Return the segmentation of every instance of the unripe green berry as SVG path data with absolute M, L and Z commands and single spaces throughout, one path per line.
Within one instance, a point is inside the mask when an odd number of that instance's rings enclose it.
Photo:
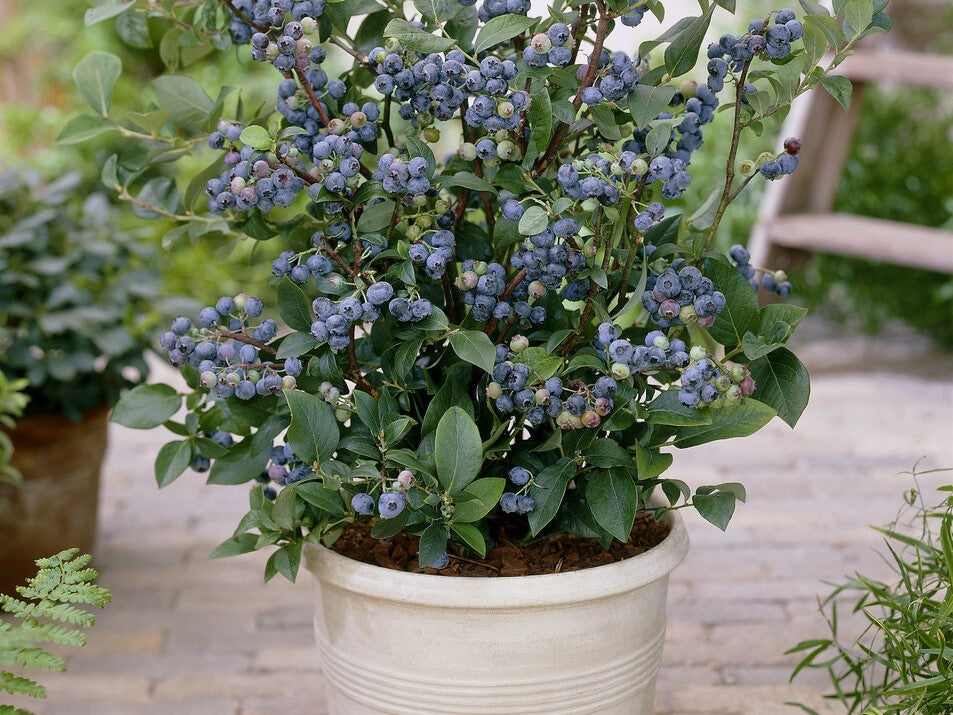
M 696 362 L 703 359 L 708 357 L 708 353 L 707 349 L 700 345 L 696 345 L 691 348 L 690 353 L 690 357 L 691 361 Z
M 697 313 L 693 305 L 689 304 L 681 308 L 679 312 L 679 317 L 682 322 L 686 324 L 694 324 L 698 319 Z
M 531 46 L 534 51 L 540 54 L 548 53 L 552 46 L 552 42 L 546 33 L 537 33 L 531 40 Z
M 669 346 L 669 341 L 667 337 L 663 335 L 661 335 L 654 338 L 653 342 L 654 346 L 659 348 L 663 350 L 668 350 Z
M 423 135 L 425 141 L 431 143 L 435 143 L 440 142 L 441 136 L 440 130 L 435 127 L 429 127 L 424 130 Z
M 630 173 L 636 176 L 643 176 L 647 174 L 649 170 L 648 164 L 643 158 L 639 158 L 632 162 L 630 169 Z
M 696 94 L 698 83 L 693 80 L 685 80 L 679 84 L 679 92 L 687 99 L 694 97 Z
M 208 389 L 214 387 L 218 382 L 217 376 L 214 372 L 210 371 L 203 371 L 200 376 L 200 385 L 204 388 Z
M 485 275 L 488 269 L 488 264 L 483 261 L 476 261 L 473 266 L 473 271 L 479 276 Z
M 477 154 L 475 144 L 468 142 L 462 144 L 458 150 L 458 156 L 465 161 L 472 161 L 476 159 Z
M 503 395 L 502 387 L 499 383 L 495 382 L 490 382 L 487 386 L 485 391 L 488 398 L 495 400 Z
M 337 420 L 342 423 L 346 422 L 350 417 L 350 412 L 347 410 L 342 408 L 338 408 L 334 410 L 334 415 Z
M 744 159 L 740 164 L 739 168 L 740 174 L 744 177 L 749 177 L 753 175 L 757 170 L 757 164 L 753 161 L 749 159 Z
M 282 390 L 289 390 L 294 389 L 297 385 L 295 377 L 290 375 L 285 375 L 282 379 Z
M 545 388 L 541 388 L 535 392 L 534 398 L 536 405 L 541 406 L 545 406 L 549 404 L 551 398 L 551 394 L 549 390 Z
M 764 152 L 758 156 L 757 162 L 758 166 L 771 162 L 775 160 L 775 156 L 769 152 Z
M 505 119 L 511 117 L 515 110 L 514 106 L 509 101 L 502 101 L 497 108 L 497 114 L 501 117 Z
M 612 363 L 611 370 L 611 376 L 616 380 L 623 380 L 629 377 L 631 373 L 629 367 L 625 363 Z
M 519 353 L 525 350 L 529 347 L 529 340 L 525 336 L 517 334 L 512 337 L 509 344 L 511 350 L 515 353 Z
M 305 35 L 312 35 L 317 28 L 317 21 L 313 18 L 309 16 L 306 16 L 301 19 L 300 23 L 302 30 Z

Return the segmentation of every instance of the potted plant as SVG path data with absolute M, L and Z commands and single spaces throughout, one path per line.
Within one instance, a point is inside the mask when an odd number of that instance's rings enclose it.
M 10 467 L 22 474 L 22 485 L 0 484 L 0 584 L 9 590 L 35 570 L 34 559 L 74 546 L 89 552 L 95 533 L 99 471 L 106 444 L 107 411 L 121 392 L 147 374 L 142 352 L 148 344 L 146 326 L 136 324 L 155 295 L 156 283 L 148 263 L 153 249 L 139 243 L 136 234 L 118 227 L 115 211 L 102 191 L 90 194 L 79 174 L 69 173 L 45 185 L 38 174 L 17 170 L 0 172 L 0 369 L 30 398 L 22 419 L 3 426 L 13 451 Z
M 808 373 L 785 344 L 805 311 L 779 303 L 759 308 L 757 289 L 788 295 L 787 277 L 751 263 L 742 245 L 722 254 L 715 236 L 728 205 L 751 181 L 776 180 L 797 168 L 800 143 L 789 138 L 777 153 L 748 157 L 738 153 L 742 131 L 758 131 L 795 96 L 820 85 L 847 104 L 850 83 L 830 74 L 864 35 L 889 26 L 881 1 L 835 2 L 842 19 L 808 2 L 804 18 L 789 10 L 771 12 L 707 47 L 702 43 L 716 6 L 710 3 L 631 55 L 607 50 L 611 28 L 663 12 L 663 2 L 555 3 L 544 18 L 528 17 L 529 2 L 415 2 L 415 9 L 363 0 L 335 3 L 234 0 L 196 18 L 179 3 L 163 5 L 190 42 L 249 45 L 252 59 L 276 66 L 277 101 L 263 109 L 223 88 L 215 101 L 194 78 L 171 74 L 155 80 L 155 103 L 125 117 L 104 103 L 95 122 L 107 132 L 138 123 L 160 161 L 207 138 L 216 158 L 182 193 L 167 183 L 159 201 L 144 153 L 105 163 L 104 181 L 137 206 L 180 222 L 175 234 L 234 233 L 259 241 L 273 276 L 274 296 L 226 295 L 194 316 L 177 318 L 159 341 L 189 386 L 140 385 L 119 401 L 112 419 L 133 428 L 167 427 L 178 436 L 159 451 L 154 471 L 162 487 L 193 466 L 215 484 L 253 483 L 250 509 L 215 557 L 274 547 L 264 575 L 296 578 L 302 555 L 318 582 L 317 626 L 332 713 L 650 712 L 663 638 L 667 575 L 685 555 L 688 540 L 677 511 L 690 506 L 724 529 L 745 489 L 736 483 L 691 487 L 668 473 L 675 450 L 753 433 L 777 415 L 793 427 L 809 397 Z M 720 128 L 730 139 L 725 178 L 696 206 L 686 205 L 693 160 L 709 132 Z M 323 67 L 331 50 L 351 67 L 331 79 Z M 685 79 L 701 53 L 708 72 L 701 84 Z M 132 4 L 105 6 L 101 13 L 148 12 Z M 354 16 L 366 16 L 353 37 L 345 31 Z M 111 60 L 96 56 L 87 64 L 107 68 Z

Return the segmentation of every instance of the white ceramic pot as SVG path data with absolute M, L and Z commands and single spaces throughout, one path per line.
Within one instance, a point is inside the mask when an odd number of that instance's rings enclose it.
M 406 573 L 357 562 L 321 546 L 306 546 L 307 567 L 315 577 L 317 604 L 314 626 L 323 660 L 329 715 L 503 715 L 529 713 L 552 715 L 646 715 L 652 712 L 655 682 L 664 642 L 668 577 L 688 551 L 688 536 L 678 513 L 670 513 L 670 535 L 659 545 L 642 555 L 604 566 L 559 574 L 515 577 L 454 577 Z

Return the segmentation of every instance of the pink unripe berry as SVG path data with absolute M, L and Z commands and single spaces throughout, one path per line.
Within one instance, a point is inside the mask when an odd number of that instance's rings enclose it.
M 748 396 L 752 395 L 756 388 L 756 384 L 753 378 L 749 374 L 738 384 L 744 396 Z
M 410 488 L 414 481 L 414 475 L 412 471 L 405 469 L 400 472 L 397 477 L 397 484 L 404 490 Z
M 597 428 L 601 423 L 601 418 L 599 414 L 593 410 L 589 410 L 584 412 L 581 418 L 582 423 L 589 428 Z
M 597 413 L 602 416 L 607 416 L 611 411 L 611 404 L 609 399 L 604 397 L 595 399 L 594 408 Z

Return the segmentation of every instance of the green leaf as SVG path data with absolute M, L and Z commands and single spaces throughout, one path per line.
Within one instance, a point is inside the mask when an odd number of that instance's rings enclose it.
M 757 386 L 755 394 L 759 400 L 776 409 L 778 416 L 793 428 L 806 407 L 810 396 L 810 378 L 807 370 L 798 358 L 789 349 L 781 347 L 766 355 L 752 361 L 749 367 Z
M 627 466 L 632 466 L 634 463 L 631 455 L 614 440 L 609 438 L 598 438 L 582 453 L 589 465 L 600 468 L 609 468 Z
M 266 420 L 254 434 L 244 439 L 237 445 L 229 449 L 228 454 L 215 460 L 207 481 L 210 484 L 240 484 L 248 482 L 258 476 L 266 466 L 269 461 L 274 439 L 287 425 L 286 419 L 279 417 L 273 417 Z
M 73 69 L 73 75 L 74 81 L 84 101 L 95 111 L 103 116 L 108 115 L 111 104 L 113 88 L 122 71 L 122 63 L 119 57 L 110 53 L 101 51 L 94 51 L 87 54 Z
M 530 369 L 532 374 L 537 375 L 542 382 L 555 375 L 558 370 L 563 366 L 563 358 L 549 350 L 541 346 L 537 346 L 526 349 L 519 356 L 519 361 L 527 365 Z
M 545 81 L 535 81 L 532 86 L 530 105 L 526 111 L 526 117 L 529 123 L 531 144 L 540 155 L 548 147 L 553 131 L 553 113 L 551 99 Z
M 495 347 L 487 335 L 481 331 L 465 330 L 460 330 L 449 335 L 449 342 L 455 353 L 463 360 L 479 367 L 487 373 L 491 373 L 495 365 Z
M 702 517 L 723 531 L 725 531 L 735 510 L 736 502 L 736 495 L 728 491 L 709 494 L 696 493 L 692 500 L 695 508 Z
M 208 559 L 215 559 L 239 555 L 252 552 L 256 550 L 257 546 L 258 535 L 251 533 L 243 533 L 229 538 L 217 546 L 209 555 Z
M 475 480 L 462 491 L 455 495 L 454 511 L 452 518 L 452 522 L 473 522 L 481 519 L 496 506 L 505 488 L 506 480 L 501 478 L 485 478 Z
M 102 134 L 116 130 L 116 125 L 108 119 L 97 115 L 81 114 L 69 120 L 56 138 L 56 143 L 63 145 L 79 144 Z
M 727 348 L 732 348 L 741 343 L 746 332 L 757 330 L 760 318 L 756 294 L 748 283 L 735 267 L 719 261 L 708 260 L 705 265 L 704 274 L 712 280 L 716 289 L 725 294 L 726 306 L 717 316 L 713 324 L 708 330 L 712 337 Z
M 291 414 L 291 423 L 288 429 L 287 438 L 297 457 L 306 463 L 316 462 L 321 463 L 331 458 L 339 443 L 340 434 L 337 422 L 329 405 L 319 397 L 294 389 L 284 391 Z
M 449 536 L 449 527 L 445 524 L 432 523 L 426 528 L 420 538 L 420 543 L 418 559 L 421 567 L 429 567 L 442 556 L 447 550 L 447 543 Z
M 451 177 L 442 177 L 441 182 L 441 187 L 444 188 L 462 187 L 477 191 L 490 193 L 496 195 L 497 191 L 491 183 L 481 178 L 470 172 L 464 171 L 459 171 Z
M 675 426 L 691 426 L 706 425 L 711 423 L 710 411 L 696 409 L 683 405 L 678 398 L 678 390 L 670 388 L 661 393 L 648 405 L 649 411 L 648 423 Z
M 847 77 L 836 75 L 827 75 L 822 80 L 822 84 L 825 90 L 843 107 L 845 111 L 849 110 L 851 104 L 853 93 L 853 86 L 851 81 Z
M 783 303 L 776 303 L 767 305 L 760 310 L 760 319 L 758 331 L 759 335 L 768 335 L 777 322 L 782 322 L 792 329 L 796 327 L 808 313 L 808 309 L 801 307 Z
M 435 460 L 438 478 L 443 487 L 452 491 L 462 490 L 476 478 L 482 466 L 483 458 L 482 441 L 479 430 L 472 417 L 459 407 L 453 406 L 448 409 L 439 422 L 435 434 Z
M 278 494 L 273 506 L 272 513 L 272 519 L 279 528 L 285 531 L 288 531 L 294 528 L 295 518 L 295 492 L 291 489 L 282 489 Z
M 855 37 L 861 34 L 871 23 L 873 16 L 873 6 L 871 0 L 850 0 L 847 4 L 845 10 L 845 17 L 848 23 L 853 30 Z
M 536 500 L 536 508 L 529 514 L 528 519 L 533 536 L 539 534 L 555 516 L 563 499 L 568 485 L 577 472 L 577 466 L 574 460 L 570 458 L 562 458 L 554 464 L 540 471 L 528 493 Z
M 269 577 L 268 574 L 270 570 L 272 574 L 276 572 L 282 575 L 290 582 L 295 582 L 300 563 L 302 548 L 302 542 L 284 544 L 276 551 L 272 555 L 266 565 L 266 581 Z
M 549 223 L 549 219 L 545 211 L 541 207 L 533 205 L 526 209 L 520 219 L 518 225 L 518 229 L 520 234 L 525 236 L 537 234 L 545 230 Z
M 192 455 L 192 446 L 188 440 L 168 442 L 159 451 L 155 461 L 154 470 L 157 483 L 160 489 L 171 483 L 183 473 L 191 463 Z
M 138 3 L 134 0 L 130 2 L 125 1 L 117 2 L 107 2 L 92 8 L 87 9 L 84 15 L 84 25 L 87 27 L 117 16 L 133 8 Z
M 394 377 L 399 380 L 404 380 L 412 368 L 418 356 L 424 342 L 423 338 L 403 342 L 397 347 L 392 364 L 392 369 Z
M 700 47 L 708 30 L 714 8 L 712 5 L 705 14 L 692 20 L 690 24 L 676 37 L 666 49 L 664 55 L 665 68 L 670 76 L 674 78 L 681 76 L 692 70 L 698 59 Z
M 411 509 L 405 509 L 394 518 L 381 518 L 375 521 L 371 531 L 372 537 L 376 539 L 386 539 L 391 537 L 402 531 L 407 524 L 411 513 Z
M 409 22 L 401 18 L 393 18 L 386 26 L 383 33 L 385 37 L 393 37 L 409 48 L 425 53 L 438 52 L 445 52 L 455 45 L 454 41 L 417 28 Z
M 640 480 L 652 479 L 664 473 L 673 463 L 673 455 L 669 453 L 662 453 L 656 449 L 648 449 L 636 443 L 635 447 L 638 476 Z
M 606 104 L 602 104 L 588 107 L 588 113 L 591 119 L 594 121 L 599 132 L 604 139 L 611 141 L 616 141 L 622 138 L 622 134 L 616 121 L 615 115 L 611 108 Z
M 769 343 L 760 337 L 755 335 L 749 331 L 744 336 L 742 344 L 745 356 L 750 360 L 756 360 L 783 346 L 783 343 Z
M 736 9 L 736 0 L 714 0 L 717 5 L 723 8 L 732 13 L 734 13 Z
M 113 409 L 110 421 L 134 429 L 150 429 L 161 425 L 176 413 L 181 406 L 181 398 L 174 388 L 163 384 L 139 385 L 123 396 Z
M 641 129 L 646 126 L 667 108 L 677 89 L 672 85 L 665 85 L 656 87 L 640 84 L 628 95 L 627 101 L 630 112 L 637 127 Z
M 666 123 L 662 123 L 652 128 L 646 137 L 646 145 L 648 153 L 653 156 L 661 155 L 665 152 L 671 140 L 672 130 L 670 125 Z
M 536 19 L 516 14 L 507 13 L 490 19 L 480 30 L 475 41 L 474 53 L 478 54 L 496 45 L 504 42 L 524 32 L 536 23 Z
M 270 150 L 274 144 L 274 140 L 270 134 L 265 128 L 255 125 L 251 125 L 242 130 L 239 139 L 244 144 L 263 151 Z
M 281 360 L 291 357 L 298 357 L 308 352 L 321 344 L 318 340 L 313 337 L 310 333 L 298 332 L 293 332 L 283 338 L 276 354 L 276 359 Z
M 708 425 L 681 427 L 674 441 L 676 447 L 687 448 L 718 440 L 749 436 L 756 432 L 769 422 L 776 414 L 775 410 L 763 403 L 747 397 L 743 403 L 718 409 L 707 408 L 712 422 Z
M 586 497 L 592 514 L 597 523 L 621 542 L 628 542 L 637 510 L 639 492 L 630 474 L 624 469 L 613 469 L 588 478 L 586 489 Z
M 459 372 L 445 381 L 428 405 L 421 428 L 421 435 L 425 436 L 435 430 L 440 419 L 451 406 L 457 406 L 465 410 L 468 414 L 473 415 L 473 406 L 467 392 L 467 384 L 465 378 L 461 379 Z M 468 367 L 464 366 L 464 370 L 469 371 Z
M 162 75 L 153 80 L 157 103 L 160 109 L 168 110 L 171 121 L 176 124 L 183 125 L 201 121 L 207 118 L 215 108 L 215 103 L 202 88 L 201 84 L 191 77 L 179 75 Z
M 395 202 L 386 200 L 374 204 L 370 204 L 365 206 L 358 221 L 357 227 L 360 233 L 365 233 L 385 230 L 390 224 L 395 208 Z
M 334 516 L 343 516 L 346 512 L 340 492 L 336 489 L 327 487 L 316 481 L 298 482 L 293 487 L 295 492 L 305 501 Z
M 283 279 L 277 289 L 277 301 L 279 313 L 283 321 L 290 327 L 297 331 L 310 334 L 312 318 L 307 298 L 300 288 L 288 279 Z
M 460 10 L 462 6 L 455 0 L 414 0 L 414 5 L 423 17 L 442 23 L 448 20 Z
M 687 220 L 692 227 L 700 231 L 704 231 L 711 227 L 714 221 L 723 192 L 723 186 L 716 186 L 707 197 L 705 201 Z
M 424 141 L 412 135 L 405 138 L 408 153 L 412 157 L 419 157 L 424 158 L 427 163 L 428 169 L 428 175 L 432 176 L 436 166 L 436 159 L 429 145 Z
M 486 556 L 486 542 L 480 530 L 470 524 L 466 523 L 455 522 L 450 524 L 450 528 L 455 533 L 482 558 Z

